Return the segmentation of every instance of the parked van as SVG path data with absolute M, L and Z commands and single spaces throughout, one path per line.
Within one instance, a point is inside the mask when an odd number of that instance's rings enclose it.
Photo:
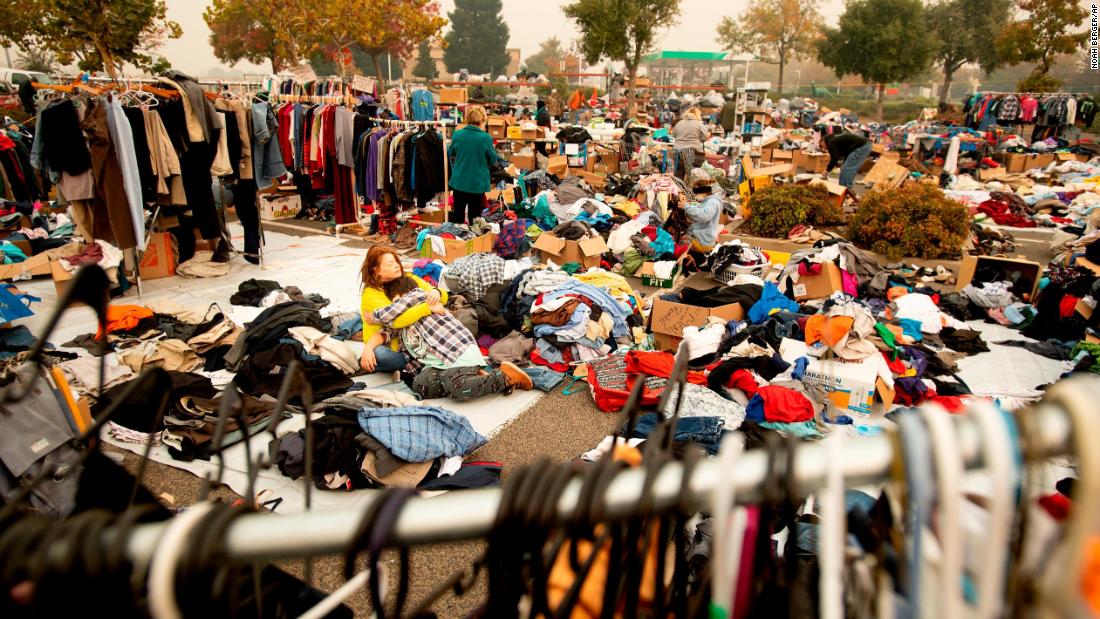
M 0 83 L 8 86 L 11 91 L 17 91 L 20 85 L 25 81 L 29 80 L 37 83 L 46 84 L 54 84 L 55 82 L 48 74 L 40 72 L 21 69 L 5 68 L 0 68 Z

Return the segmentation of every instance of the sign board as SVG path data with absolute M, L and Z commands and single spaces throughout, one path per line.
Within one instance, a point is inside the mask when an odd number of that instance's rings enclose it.
M 309 63 L 289 68 L 289 73 L 295 80 L 300 82 L 313 81 L 317 79 L 317 76 L 313 68 Z
M 351 89 L 361 92 L 368 93 L 373 93 L 375 90 L 375 79 L 366 77 L 361 75 L 353 75 L 351 83 Z

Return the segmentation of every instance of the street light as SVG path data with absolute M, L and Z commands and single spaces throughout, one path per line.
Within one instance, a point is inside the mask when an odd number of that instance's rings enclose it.
M 794 93 L 795 96 L 797 96 L 800 85 L 800 79 L 801 71 L 800 69 L 796 69 L 796 85 Z

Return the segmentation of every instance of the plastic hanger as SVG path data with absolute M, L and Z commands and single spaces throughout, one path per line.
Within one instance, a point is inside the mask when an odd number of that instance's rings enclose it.
M 175 576 L 179 558 L 189 543 L 192 532 L 213 509 L 214 503 L 203 502 L 189 508 L 172 520 L 162 535 L 150 563 L 148 583 L 148 598 L 150 615 L 155 619 L 184 619 L 176 600 Z
M 740 565 L 743 534 L 743 524 L 740 533 L 734 521 L 739 513 L 743 516 L 743 512 L 735 506 L 737 487 L 736 464 L 744 449 L 744 435 L 738 432 L 727 434 L 722 441 L 719 454 L 720 470 L 723 474 L 712 493 L 711 513 L 713 518 L 712 575 L 710 617 L 731 617 L 734 609 L 733 600 Z
M 936 477 L 938 515 L 936 525 L 941 553 L 941 561 L 939 567 L 939 585 L 940 613 L 947 618 L 962 617 L 966 604 L 962 594 L 964 573 L 963 538 L 960 522 L 962 495 L 961 481 L 965 473 L 956 433 L 950 416 L 940 407 L 931 405 L 921 408 L 921 414 L 926 424 L 931 441 Z
M 843 467 L 843 445 L 845 436 L 844 432 L 834 432 L 822 442 L 825 454 L 825 486 L 818 496 L 819 510 L 821 517 L 819 559 L 820 619 L 843 619 L 845 610 L 842 578 L 844 571 L 844 558 L 847 536 L 847 521 Z
M 982 434 L 983 457 L 988 475 L 991 479 L 991 492 L 989 498 L 989 530 L 981 563 L 985 567 L 979 575 L 979 618 L 992 619 L 1000 616 L 1004 605 L 1005 571 L 1001 566 L 1006 565 L 1014 516 L 1013 499 L 1018 482 L 1015 469 L 1014 439 L 1009 434 L 1004 414 L 991 401 L 973 402 L 970 415 L 977 422 Z
M 1084 558 L 1088 540 L 1097 533 L 1097 515 L 1100 511 L 1100 447 L 1091 435 L 1095 425 L 1095 402 L 1081 380 L 1060 382 L 1048 392 L 1049 402 L 1062 407 L 1070 417 L 1078 477 L 1074 484 L 1071 498 L 1072 506 L 1068 520 L 1064 526 L 1064 536 L 1041 578 L 1041 589 L 1044 617 L 1064 616 L 1083 617 L 1091 614 L 1082 597 Z

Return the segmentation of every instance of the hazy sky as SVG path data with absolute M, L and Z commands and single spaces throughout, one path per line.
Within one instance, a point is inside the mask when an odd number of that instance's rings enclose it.
M 503 15 L 510 28 L 510 47 L 520 47 L 523 58 L 536 51 L 540 42 L 555 35 L 565 43 L 577 37 L 571 22 L 564 17 L 559 8 L 569 0 L 545 0 L 539 3 L 528 0 L 503 0 Z M 169 16 L 183 27 L 182 39 L 169 41 L 162 51 L 176 68 L 195 74 L 201 75 L 222 64 L 214 57 L 208 40 L 210 32 L 200 16 L 209 2 L 205 0 L 167 0 Z M 661 44 L 662 49 L 701 51 L 720 51 L 714 39 L 716 25 L 723 15 L 737 15 L 748 4 L 748 0 L 732 0 L 720 3 L 716 0 L 682 0 L 680 23 L 668 32 Z M 843 10 L 843 0 L 822 0 L 822 12 L 831 24 Z M 239 62 L 233 69 L 250 73 L 267 73 L 270 69 L 269 65 L 257 66 Z M 440 0 L 445 13 L 453 10 L 454 0 Z

